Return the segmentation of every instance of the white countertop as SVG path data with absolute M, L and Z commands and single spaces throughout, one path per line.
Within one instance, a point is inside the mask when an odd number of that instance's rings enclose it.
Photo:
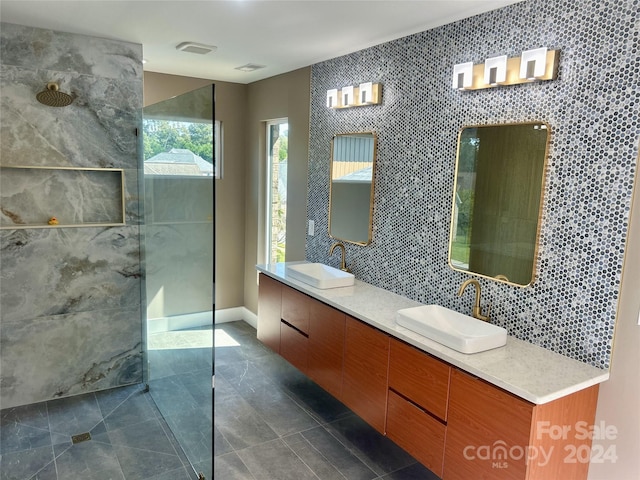
M 318 289 L 287 276 L 284 263 L 257 265 L 258 270 L 343 312 L 416 347 L 448 363 L 535 404 L 543 404 L 607 380 L 609 372 L 572 359 L 510 336 L 504 347 L 473 354 L 462 354 L 396 324 L 396 312 L 400 309 L 419 306 L 419 303 L 356 279 L 354 286 L 329 289 Z

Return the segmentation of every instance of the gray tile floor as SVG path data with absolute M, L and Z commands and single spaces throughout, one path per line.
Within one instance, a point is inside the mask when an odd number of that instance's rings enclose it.
M 255 329 L 242 321 L 216 325 L 215 372 L 214 477 L 226 480 L 371 480 L 375 479 L 396 480 L 436 480 L 436 476 L 389 440 L 376 432 L 348 409 L 284 360 L 257 341 Z
M 15 408 L 0 410 L 0 480 L 187 480 L 196 478 L 195 470 L 204 473 L 207 479 L 212 479 L 212 327 L 153 335 L 149 342 L 149 358 L 153 372 L 149 381 L 151 393 L 143 392 L 144 385 L 136 385 Z M 72 445 L 71 436 L 87 432 L 91 433 L 91 440 Z
M 212 400 L 211 379 L 213 363 L 213 337 L 212 326 L 150 335 L 148 355 L 150 368 L 149 376 L 150 394 L 192 465 L 208 479 L 212 479 Z
M 132 480 L 136 479 L 155 480 L 186 480 L 195 478 L 188 462 L 148 393 L 144 393 L 140 384 L 106 391 L 59 399 L 26 406 L 4 409 L 0 413 L 0 480 Z M 86 432 L 91 433 L 91 439 L 80 443 L 72 444 L 71 436 Z
M 136 385 L 0 411 L 0 480 L 186 480 L 195 478 L 184 448 L 199 471 L 211 479 L 211 417 L 209 379 L 211 368 L 211 348 L 160 349 L 150 355 L 157 372 L 150 382 L 154 398 Z M 438 478 L 390 441 L 376 432 L 344 406 L 289 364 L 257 341 L 254 329 L 244 322 L 234 322 L 216 326 L 215 367 L 216 371 L 213 475 L 216 479 L 275 480 L 362 480 L 433 480 Z M 72 445 L 71 435 L 91 432 L 91 440 Z

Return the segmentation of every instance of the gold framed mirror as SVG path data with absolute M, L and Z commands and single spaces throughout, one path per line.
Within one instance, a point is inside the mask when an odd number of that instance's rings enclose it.
M 377 150 L 377 135 L 373 132 L 359 132 L 353 133 L 337 134 L 332 138 L 330 169 L 329 222 L 329 236 L 337 240 L 362 245 L 370 244 L 372 237 L 372 223 L 374 192 L 374 174 Z
M 448 259 L 450 267 L 456 270 L 523 287 L 530 285 L 534 281 L 543 198 L 545 174 L 550 136 L 550 126 L 542 122 L 472 126 L 463 127 L 459 133 L 453 197 Z

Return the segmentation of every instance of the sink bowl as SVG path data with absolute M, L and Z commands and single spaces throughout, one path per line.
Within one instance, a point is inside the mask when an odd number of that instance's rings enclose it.
M 506 344 L 507 333 L 506 329 L 491 324 L 437 305 L 422 305 L 422 306 L 398 310 L 396 320 L 397 324 L 459 352 L 467 354 L 476 353 L 500 347 Z
M 351 286 L 354 284 L 354 275 L 333 267 L 319 263 L 301 263 L 299 264 L 287 265 L 285 270 L 287 275 L 295 279 L 308 284 L 316 288 L 323 289 Z

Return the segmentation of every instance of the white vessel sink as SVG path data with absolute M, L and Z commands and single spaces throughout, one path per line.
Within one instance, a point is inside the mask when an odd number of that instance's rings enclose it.
M 476 353 L 506 345 L 507 333 L 506 329 L 491 324 L 437 305 L 421 305 L 423 306 L 397 310 L 396 323 L 421 335 L 462 353 L 469 354 Z
M 299 264 L 287 265 L 285 270 L 287 275 L 295 279 L 308 284 L 316 288 L 323 289 L 352 286 L 354 283 L 354 275 L 333 267 L 319 263 L 301 263 Z

